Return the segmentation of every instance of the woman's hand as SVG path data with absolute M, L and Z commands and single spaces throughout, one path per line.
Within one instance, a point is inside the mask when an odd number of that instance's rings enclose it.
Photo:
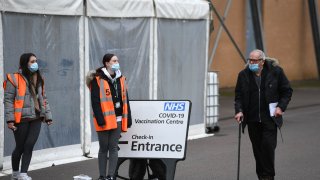
M 11 122 L 7 123 L 8 128 L 14 131 L 18 130 L 17 129 L 17 128 L 18 127 L 14 126 L 14 122 Z
M 54 122 L 50 119 L 51 120 L 46 120 L 45 123 L 49 126 Z

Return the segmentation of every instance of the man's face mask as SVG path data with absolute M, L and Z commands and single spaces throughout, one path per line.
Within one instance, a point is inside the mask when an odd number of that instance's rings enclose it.
M 259 70 L 259 64 L 249 64 L 249 69 L 253 72 L 258 72 Z

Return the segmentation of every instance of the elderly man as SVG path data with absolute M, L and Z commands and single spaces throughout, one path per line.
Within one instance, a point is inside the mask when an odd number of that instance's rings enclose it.
M 267 61 L 263 51 L 256 49 L 250 53 L 247 66 L 239 73 L 235 90 L 235 118 L 238 122 L 243 121 L 242 127 L 248 126 L 248 130 L 256 163 L 256 172 L 259 180 L 273 180 L 275 175 L 274 161 L 275 159 L 275 150 L 277 142 L 277 125 L 280 128 L 283 113 L 286 109 L 292 95 L 292 89 L 287 78 L 282 69 L 275 60 L 267 59 Z

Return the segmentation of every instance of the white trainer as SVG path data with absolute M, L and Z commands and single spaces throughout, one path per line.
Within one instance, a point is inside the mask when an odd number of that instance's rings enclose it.
M 31 177 L 26 174 L 28 173 L 20 173 L 18 176 L 18 180 L 32 180 L 32 178 Z
M 18 180 L 18 177 L 20 173 L 18 172 L 20 171 L 13 171 L 11 176 L 11 180 Z

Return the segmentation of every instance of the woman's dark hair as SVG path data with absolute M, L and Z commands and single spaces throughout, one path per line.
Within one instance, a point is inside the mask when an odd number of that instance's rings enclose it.
M 105 54 L 102 61 L 103 65 L 104 67 L 105 65 L 105 63 L 110 61 L 113 56 L 116 56 L 113 54 L 107 53 L 109 54 Z
M 104 55 L 102 61 L 103 66 L 96 69 L 96 72 L 99 72 L 97 73 L 101 72 L 102 68 L 106 67 L 105 66 L 105 63 L 108 62 L 110 62 L 111 58 L 116 55 L 109 53 L 108 53 Z
M 31 57 L 33 56 L 36 57 L 36 55 L 32 53 L 25 53 L 20 56 L 20 61 L 19 66 L 20 64 L 20 68 L 22 71 L 22 73 L 26 78 L 29 82 L 29 86 L 30 85 L 32 72 L 29 70 L 28 65 L 29 62 Z M 44 82 L 39 70 L 36 71 L 37 75 L 37 84 L 36 82 L 37 88 L 40 84 L 41 82 L 42 86 Z

